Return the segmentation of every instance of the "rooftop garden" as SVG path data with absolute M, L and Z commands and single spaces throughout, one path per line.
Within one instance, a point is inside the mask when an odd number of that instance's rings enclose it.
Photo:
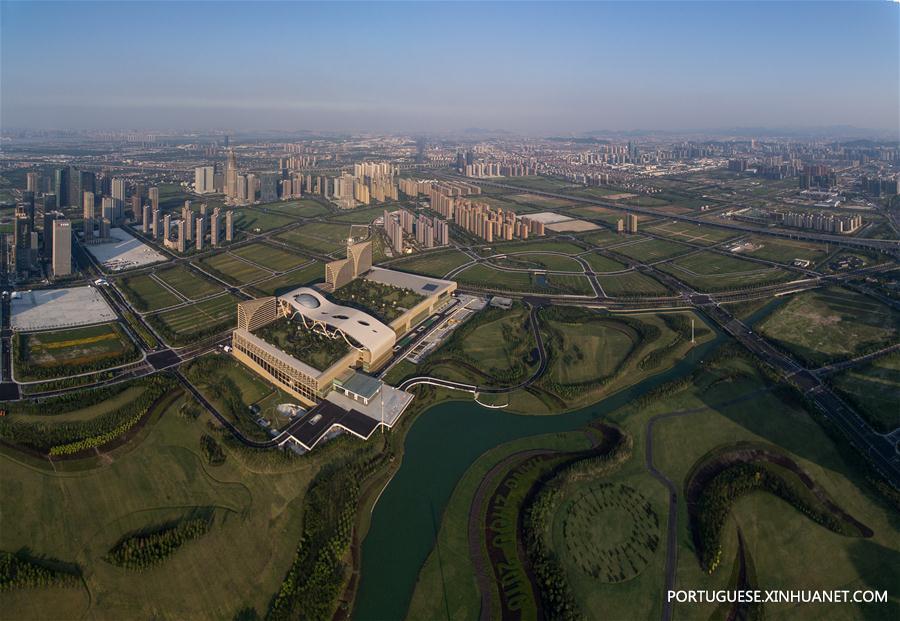
M 280 317 L 273 322 L 255 331 L 255 335 L 263 340 L 280 349 L 289 355 L 307 364 L 320 371 L 324 371 L 348 353 L 350 348 L 343 338 L 331 338 L 305 328 L 299 321 L 291 322 L 286 318 Z

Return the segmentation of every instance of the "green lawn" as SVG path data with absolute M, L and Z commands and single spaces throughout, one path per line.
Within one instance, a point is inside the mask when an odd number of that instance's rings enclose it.
M 548 371 L 548 378 L 566 384 L 576 384 L 588 382 L 612 375 L 617 371 L 630 352 L 639 342 L 639 335 L 625 324 L 612 320 L 595 320 L 569 324 L 559 321 L 547 321 L 543 326 L 547 333 L 554 336 L 547 345 L 552 349 L 552 361 Z
M 411 290 L 392 286 L 360 278 L 358 278 L 329 294 L 329 298 L 339 304 L 352 307 L 359 308 L 373 315 L 386 323 L 390 323 L 423 300 L 423 296 Z
M 183 266 L 179 265 L 171 268 L 155 272 L 156 277 L 163 281 L 172 288 L 182 295 L 193 300 L 208 296 L 222 291 L 222 287 L 216 283 L 206 278 Z
M 122 277 L 116 281 L 133 308 L 141 312 L 150 312 L 178 304 L 183 302 L 178 296 L 157 281 L 149 274 Z
M 260 296 L 279 295 L 300 287 L 324 280 L 324 264 L 318 261 L 314 262 L 301 268 L 264 281 L 258 282 L 251 286 L 251 290 Z
M 660 282 L 651 277 L 636 271 L 631 271 L 623 274 L 602 276 L 597 276 L 597 280 L 606 294 L 613 297 L 665 296 L 671 294 L 670 290 Z
M 235 285 L 241 286 L 253 281 L 260 280 L 272 275 L 270 271 L 262 269 L 247 261 L 226 252 L 203 258 L 198 261 L 199 267 Z
M 389 265 L 390 269 L 402 270 L 440 278 L 454 269 L 471 261 L 470 257 L 464 253 L 454 249 L 419 253 L 398 261 L 393 262 Z
M 483 264 L 477 264 L 463 270 L 454 277 L 457 282 L 491 290 L 519 292 L 555 293 L 582 295 L 592 295 L 593 291 L 587 278 L 582 275 L 555 275 L 537 276 L 528 272 L 520 272 L 502 271 Z
M 647 231 L 657 235 L 680 241 L 702 245 L 713 245 L 735 237 L 739 234 L 735 231 L 690 223 L 666 221 L 660 224 L 648 227 Z
M 264 233 L 291 223 L 296 220 L 288 216 L 263 212 L 251 207 L 235 209 L 234 223 L 235 229 L 255 233 Z
M 186 306 L 155 314 L 148 317 L 152 325 L 161 332 L 165 339 L 172 345 L 184 345 L 225 330 L 234 326 L 236 321 L 236 304 L 241 300 L 231 294 L 225 294 Z
M 823 365 L 833 361 L 854 357 L 896 342 L 900 325 L 900 314 L 876 300 L 849 290 L 834 287 L 802 292 L 791 297 L 789 301 L 763 320 L 757 327 L 760 332 L 805 362 L 812 365 Z
M 340 226 L 344 231 L 344 238 L 340 241 L 335 241 L 314 236 L 307 231 L 307 226 L 297 228 L 278 234 L 276 238 L 302 249 L 323 254 L 330 254 L 335 253 L 346 247 L 346 236 L 349 235 L 349 226 Z
M 307 258 L 279 248 L 262 243 L 255 243 L 249 245 L 240 247 L 230 251 L 234 254 L 272 271 L 281 272 L 289 270 L 309 261 Z
M 830 255 L 825 245 L 804 241 L 783 239 L 765 236 L 752 236 L 749 241 L 760 248 L 745 253 L 749 256 L 786 264 L 790 264 L 796 259 L 803 259 L 811 261 L 811 268 Z
M 900 426 L 900 354 L 894 353 L 858 367 L 844 371 L 833 378 L 833 386 L 848 401 L 880 432 L 889 433 Z
M 490 246 L 490 250 L 482 249 L 478 251 L 484 254 L 495 254 L 523 252 L 557 252 L 565 254 L 578 254 L 585 251 L 585 249 L 571 242 L 548 239 L 545 240 L 539 239 L 516 242 L 496 242 Z
M 702 251 L 686 257 L 679 258 L 663 265 L 659 268 L 700 291 L 712 291 L 751 287 L 755 285 L 763 285 L 786 281 L 791 278 L 791 273 L 779 268 L 744 260 L 739 258 L 706 251 Z
M 572 257 L 553 254 L 528 252 L 524 253 L 517 252 L 513 254 L 508 254 L 502 259 L 491 259 L 492 263 L 508 267 L 523 269 L 559 271 L 579 273 L 584 273 L 580 263 Z
M 581 257 L 590 265 L 592 270 L 596 273 L 611 272 L 620 271 L 626 269 L 625 265 L 619 262 L 599 254 L 592 252 L 592 253 L 581 255 Z
M 324 206 L 316 201 L 307 199 L 302 199 L 258 205 L 256 209 L 263 209 L 280 213 L 293 218 L 311 218 L 321 216 L 329 213 L 329 210 Z
M 354 209 L 342 212 L 338 215 L 329 219 L 329 222 L 338 223 L 365 224 L 369 224 L 378 217 L 382 216 L 385 209 L 384 205 L 379 207 L 361 208 Z M 397 207 L 389 207 L 388 210 L 394 209 Z
M 611 247 L 611 251 L 641 262 L 654 262 L 682 255 L 692 251 L 691 247 L 680 243 L 652 238 L 632 238 L 626 237 L 624 241 L 632 243 L 625 243 Z

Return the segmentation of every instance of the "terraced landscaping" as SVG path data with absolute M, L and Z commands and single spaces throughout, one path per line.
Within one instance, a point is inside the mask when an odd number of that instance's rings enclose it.
M 236 304 L 241 300 L 230 293 L 185 306 L 147 316 L 152 326 L 172 345 L 183 346 L 233 327 L 236 321 Z

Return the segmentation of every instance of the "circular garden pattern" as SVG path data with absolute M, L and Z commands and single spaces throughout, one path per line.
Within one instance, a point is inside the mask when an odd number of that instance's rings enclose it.
M 646 498 L 638 491 L 624 484 L 603 483 L 583 488 L 567 507 L 563 523 L 563 539 L 567 554 L 576 567 L 588 575 L 607 583 L 623 582 L 637 576 L 649 562 L 660 543 L 660 529 L 658 516 Z

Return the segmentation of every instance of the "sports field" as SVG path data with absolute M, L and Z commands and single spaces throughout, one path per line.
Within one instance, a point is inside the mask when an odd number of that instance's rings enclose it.
M 222 291 L 222 287 L 214 282 L 181 265 L 155 272 L 155 276 L 166 283 L 170 287 L 185 297 L 192 300 L 199 299 Z
M 234 326 L 236 319 L 236 304 L 241 300 L 230 294 L 225 294 L 186 306 L 148 316 L 153 326 L 162 332 L 167 341 L 175 345 L 185 345 L 195 340 L 215 334 Z
M 121 277 L 117 282 L 134 309 L 143 312 L 150 312 L 178 304 L 183 301 L 174 293 L 161 284 L 151 274 L 138 275 Z
M 389 268 L 417 273 L 440 278 L 452 270 L 471 261 L 469 256 L 455 249 L 444 250 L 421 253 L 403 259 L 390 264 Z
M 649 276 L 635 271 L 631 271 L 623 274 L 611 275 L 598 275 L 597 280 L 607 295 L 614 297 L 650 296 L 664 296 L 672 293 L 665 285 Z
M 840 373 L 832 379 L 832 386 L 848 401 L 872 424 L 875 429 L 883 433 L 889 433 L 900 426 L 900 353 L 895 353 Z
M 854 357 L 896 342 L 900 328 L 900 314 L 881 302 L 850 290 L 833 287 L 802 292 L 791 297 L 789 301 L 763 320 L 757 327 L 761 333 L 789 351 L 803 361 L 813 365 L 823 365 L 833 361 Z
M 234 249 L 232 253 L 264 268 L 277 272 L 287 271 L 309 261 L 309 259 L 280 248 L 261 243 L 255 243 Z
M 315 261 L 310 264 L 301 268 L 252 285 L 250 289 L 257 294 L 261 296 L 276 295 L 280 295 L 301 286 L 307 285 L 324 280 L 324 264 L 318 261 Z
M 226 281 L 239 286 L 271 276 L 272 273 L 227 252 L 200 259 L 197 263 L 201 268 Z
M 43 332 L 19 333 L 16 337 L 14 358 L 16 378 L 22 380 L 42 379 L 99 370 L 139 358 L 139 351 L 117 322 L 92 326 Z
M 641 262 L 654 262 L 682 255 L 692 251 L 691 247 L 680 243 L 652 238 L 633 238 L 625 237 L 623 243 L 609 247 L 611 251 Z

